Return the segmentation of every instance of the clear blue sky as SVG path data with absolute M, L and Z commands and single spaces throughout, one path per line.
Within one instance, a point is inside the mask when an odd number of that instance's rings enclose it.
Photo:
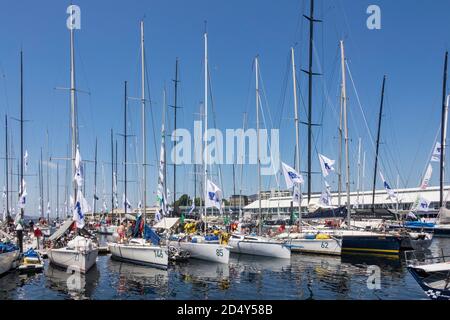
M 145 16 L 147 64 L 149 71 L 152 104 L 158 149 L 163 87 L 167 85 L 170 105 L 172 102 L 175 59 L 180 58 L 180 100 L 179 127 L 191 129 L 203 95 L 203 42 L 204 20 L 208 21 L 210 64 L 217 125 L 221 129 L 242 127 L 242 114 L 248 111 L 250 128 L 255 126 L 253 58 L 259 54 L 261 73 L 268 104 L 263 107 L 270 111 L 272 120 L 266 127 L 280 127 L 282 160 L 293 165 L 294 147 L 293 103 L 291 77 L 288 61 L 290 47 L 295 45 L 298 68 L 307 68 L 308 25 L 302 15 L 309 11 L 309 0 L 261 1 L 214 0 L 168 1 L 80 1 L 75 2 L 82 10 L 81 30 L 76 32 L 76 56 L 78 89 L 90 91 L 91 95 L 79 94 L 79 110 L 82 156 L 86 159 L 93 159 L 95 137 L 99 139 L 99 161 L 110 162 L 109 132 L 112 127 L 117 134 L 123 131 L 123 81 L 128 79 L 132 96 L 139 95 L 139 21 Z M 340 81 L 338 45 L 340 38 L 345 40 L 346 53 L 358 93 L 371 130 L 375 132 L 383 73 L 388 75 L 381 152 L 381 169 L 393 186 L 399 173 L 401 187 L 418 186 L 440 123 L 443 57 L 450 44 L 445 30 L 450 30 L 449 1 L 388 1 L 316 0 L 316 15 L 325 22 L 317 25 L 315 42 L 317 57 L 314 69 L 324 74 L 316 78 L 314 86 L 314 121 L 323 125 L 314 129 L 315 144 L 314 171 L 319 171 L 316 151 L 337 160 L 338 93 Z M 47 154 L 46 133 L 48 128 L 50 144 L 49 154 L 55 157 L 65 156 L 68 139 L 69 104 L 68 93 L 53 88 L 69 86 L 69 33 L 66 27 L 66 9 L 70 2 L 43 0 L 38 4 L 34 1 L 16 1 L 0 4 L 0 112 L 16 118 L 19 111 L 19 51 L 23 47 L 25 68 L 25 115 L 30 121 L 25 126 L 25 146 L 30 155 L 30 174 L 36 174 L 40 148 Z M 348 79 L 349 115 L 353 184 L 356 180 L 357 139 L 361 137 L 367 154 L 366 173 L 366 189 L 371 186 L 374 154 L 350 79 Z M 185 166 L 178 170 L 177 192 L 193 194 L 193 167 Z M 366 9 L 371 4 L 380 5 L 382 14 L 382 29 L 373 31 L 366 29 Z M 37 212 L 38 185 L 36 177 L 27 177 L 29 200 L 27 213 Z M 130 102 L 130 131 L 135 134 L 140 147 L 140 105 Z M 245 166 L 244 193 L 251 194 L 257 191 L 256 166 Z M 300 105 L 302 121 L 306 120 L 307 77 L 298 71 L 301 93 Z M 157 168 L 149 167 L 148 202 L 153 204 L 155 197 Z M 223 187 L 227 197 L 233 192 L 231 166 L 223 166 Z M 149 112 L 149 162 L 156 164 L 152 123 Z M 301 167 L 306 170 L 306 127 L 301 130 Z M 18 122 L 10 121 L 16 159 L 19 151 Z M 87 166 L 87 198 L 92 199 L 93 165 Z M 52 207 L 55 208 L 56 172 L 50 169 Z M 131 202 L 136 206 L 138 191 L 136 181 L 129 184 Z M 106 192 L 110 193 L 110 166 L 104 163 Z M 273 177 L 263 179 L 264 188 L 278 188 Z M 321 177 L 317 174 L 312 182 L 314 191 L 321 190 Z M 131 161 L 139 161 L 140 150 L 131 146 L 128 152 L 137 154 Z M 102 196 L 102 172 L 99 164 L 99 195 Z M 138 180 L 136 169 L 130 168 L 130 180 Z M 119 142 L 119 162 L 122 157 L 123 144 L 119 135 Z M 61 161 L 60 182 L 63 186 L 64 165 Z M 335 189 L 337 180 L 335 176 L 328 179 Z M 0 152 L 3 156 L 4 138 L 0 138 Z M 436 166 L 432 184 L 438 184 Z M 4 168 L 0 173 L 0 182 L 4 184 Z M 171 126 L 173 113 L 169 111 Z M 237 191 L 240 179 L 237 173 Z

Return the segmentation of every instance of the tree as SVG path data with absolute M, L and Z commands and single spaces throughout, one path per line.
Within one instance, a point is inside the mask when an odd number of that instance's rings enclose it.
M 187 194 L 183 194 L 175 203 L 175 207 L 185 206 L 189 206 L 191 204 L 191 200 L 189 196 Z

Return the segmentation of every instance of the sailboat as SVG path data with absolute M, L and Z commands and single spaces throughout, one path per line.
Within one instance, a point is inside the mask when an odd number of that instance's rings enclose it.
M 67 220 L 49 239 L 53 244 L 52 248 L 48 249 L 47 254 L 51 264 L 64 268 L 68 268 L 82 273 L 86 273 L 95 265 L 98 254 L 98 246 L 90 237 L 90 233 L 84 229 L 84 213 L 88 211 L 88 205 L 82 191 L 83 171 L 82 162 L 78 142 L 78 133 L 75 76 L 74 43 L 74 27 L 73 23 L 70 32 L 70 72 L 71 122 L 72 159 L 73 195 L 73 220 Z M 60 248 L 60 240 L 62 236 L 68 232 L 75 223 L 79 235 Z
M 5 232 L 0 229 L 0 276 L 9 271 L 13 267 L 13 263 L 18 259 L 19 255 L 19 248 L 11 242 L 12 238 Z M 6 209 L 4 222 L 6 226 L 10 223 L 11 218 L 9 208 L 9 181 L 8 165 L 9 161 L 8 156 L 8 133 L 7 116 L 5 116 L 6 143 L 5 145 L 6 151 L 5 161 L 6 165 L 5 167 L 6 169 Z
M 141 49 L 142 93 L 141 101 L 142 107 L 142 121 L 143 157 L 142 162 L 143 170 L 144 210 L 138 218 L 136 224 L 135 236 L 142 233 L 142 238 L 132 238 L 126 243 L 117 243 L 109 242 L 108 247 L 113 259 L 121 260 L 137 264 L 149 265 L 160 268 L 167 268 L 168 264 L 168 252 L 167 248 L 160 246 L 160 238 L 156 233 L 145 224 L 146 200 L 145 202 L 146 192 L 146 146 L 145 121 L 145 61 L 144 38 L 144 23 L 142 20 L 140 24 L 141 34 Z M 127 94 L 127 83 L 125 82 L 124 128 L 125 172 L 125 192 L 124 196 L 125 214 L 126 216 L 127 200 L 127 190 L 126 186 L 127 182 L 126 171 L 127 161 L 126 157 L 127 153 L 127 119 L 126 121 L 128 99 Z
M 261 236 L 262 217 L 261 210 L 261 193 L 260 142 L 259 114 L 260 110 L 259 81 L 259 71 L 258 56 L 255 60 L 256 88 L 256 115 L 257 131 L 258 175 L 259 185 L 258 189 L 259 207 L 259 236 L 239 234 L 232 234 L 228 243 L 231 247 L 231 252 L 236 253 L 270 257 L 277 258 L 290 259 L 291 255 L 291 249 L 286 245 L 285 241 L 264 236 Z
M 432 232 L 437 236 L 441 236 L 450 237 L 450 211 L 446 205 L 446 199 L 444 199 L 444 191 L 445 155 L 447 143 L 448 112 L 450 101 L 450 95 L 447 95 L 447 78 L 448 56 L 448 52 L 446 52 L 445 57 L 443 82 L 442 105 L 441 130 L 441 136 L 440 143 L 436 145 L 433 155 L 440 164 L 440 197 L 438 214 L 435 223 L 431 222 L 423 222 L 417 221 L 406 223 L 404 224 L 408 229 L 415 230 L 424 230 L 428 232 Z
M 229 264 L 230 248 L 227 244 L 217 243 L 220 241 L 208 241 L 207 237 L 203 235 L 190 237 L 185 235 L 174 235 L 169 238 L 168 245 L 189 252 L 191 258 L 224 264 Z M 204 36 L 204 104 L 205 132 L 204 136 L 205 150 L 208 142 L 208 86 L 208 41 L 207 34 L 205 31 Z M 208 153 L 206 150 L 205 155 L 205 159 L 203 159 L 204 171 L 204 185 L 205 213 L 204 218 L 206 218 L 207 205 L 207 201 L 210 197 L 208 190 L 208 172 L 207 168 L 208 164 Z M 218 200 L 216 192 L 212 192 L 212 197 L 217 200 Z

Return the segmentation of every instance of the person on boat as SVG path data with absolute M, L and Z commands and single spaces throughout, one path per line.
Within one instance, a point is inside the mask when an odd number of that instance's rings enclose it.
M 125 238 L 125 226 L 123 222 L 122 222 L 118 228 L 117 227 L 117 231 L 119 238 L 119 242 L 123 242 L 123 241 Z
M 284 224 L 280 225 L 280 226 L 277 231 L 278 233 L 279 234 L 284 233 L 286 228 Z
M 40 240 L 42 236 L 43 235 L 41 229 L 40 231 L 39 227 L 36 227 L 34 230 L 34 235 L 36 239 L 37 245 L 37 250 L 41 249 L 40 248 Z

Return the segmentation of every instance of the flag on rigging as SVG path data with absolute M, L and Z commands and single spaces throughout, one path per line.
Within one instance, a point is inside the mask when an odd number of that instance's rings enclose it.
M 440 142 L 436 142 L 436 143 L 431 159 L 432 162 L 439 162 L 440 160 L 441 155 L 442 151 L 441 144 Z
M 221 212 L 222 212 L 222 208 L 221 204 L 222 200 L 222 190 L 211 181 L 209 179 L 207 182 L 207 197 L 205 203 L 205 208 L 214 207 L 216 207 Z
M 25 172 L 27 172 L 28 166 L 28 153 L 26 149 L 24 156 L 24 168 Z
M 282 163 L 283 173 L 288 190 L 289 189 L 290 189 L 296 184 L 303 184 L 304 182 L 302 175 L 301 175 L 294 169 L 288 165 L 284 163 Z
M 123 194 L 123 201 L 124 209 L 132 209 L 132 207 L 129 201 L 127 201 L 129 200 L 125 198 L 125 194 Z
M 22 184 L 20 192 L 19 203 L 19 208 L 23 209 L 24 207 L 25 209 L 26 201 L 27 192 L 26 189 L 26 184 L 24 179 L 22 179 Z
M 192 203 L 189 213 L 190 216 L 194 211 L 196 207 L 195 204 L 195 199 Z
M 292 200 L 294 205 L 300 205 L 302 200 L 302 194 L 301 196 L 299 185 L 295 184 L 293 188 L 293 195 Z
M 319 159 L 322 171 L 323 177 L 327 177 L 332 171 L 336 171 L 335 170 L 333 166 L 335 164 L 335 160 L 332 160 L 328 158 L 321 154 L 318 154 Z
M 83 229 L 85 225 L 85 213 L 89 211 L 90 209 L 88 204 L 81 191 L 82 190 L 78 190 L 77 195 L 77 200 L 73 210 L 73 221 L 75 221 L 78 229 Z
M 423 190 L 427 189 L 427 188 L 429 185 L 430 180 L 432 175 L 432 171 L 433 171 L 431 163 L 428 166 L 427 170 L 422 181 L 421 187 L 419 187 Z
M 322 193 L 320 198 L 319 203 L 326 206 L 331 206 L 332 201 L 331 203 L 332 198 L 331 193 L 331 188 L 329 184 L 325 181 L 325 189 Z
M 80 188 L 82 186 L 83 182 L 83 174 L 82 161 L 79 149 L 77 146 L 75 161 L 75 173 L 74 180 L 76 181 L 77 185 Z
M 392 200 L 397 199 L 397 197 L 395 193 L 391 188 L 387 182 L 386 181 L 383 175 L 380 170 L 380 175 L 383 182 L 384 186 L 385 189 L 388 194 L 389 198 Z

